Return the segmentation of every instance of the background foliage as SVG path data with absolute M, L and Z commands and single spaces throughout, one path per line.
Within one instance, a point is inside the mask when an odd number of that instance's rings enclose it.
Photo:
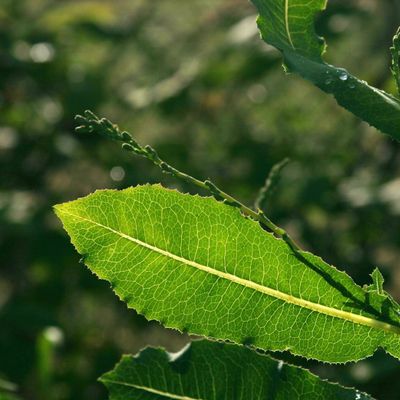
M 188 338 L 144 320 L 116 299 L 105 283 L 97 280 L 82 266 L 51 210 L 51 205 L 88 194 L 98 188 L 121 187 L 162 180 L 166 184 L 191 192 L 195 190 L 162 175 L 144 160 L 133 160 L 115 145 L 99 138 L 73 134 L 73 116 L 88 108 L 115 121 L 134 134 L 140 142 L 154 145 L 164 159 L 198 177 L 211 177 L 222 188 L 250 205 L 270 166 L 288 155 L 292 159 L 270 204 L 268 215 L 291 233 L 302 246 L 347 271 L 360 284 L 366 283 L 375 264 L 382 268 L 389 292 L 400 299 L 400 220 L 400 158 L 397 144 L 338 107 L 333 99 L 295 76 L 284 77 L 279 53 L 259 40 L 255 23 L 255 9 L 244 0 L 172 0 L 134 1 L 2 0 L 0 8 L 0 386 L 10 387 L 9 381 L 15 383 L 22 397 L 33 399 L 106 399 L 106 391 L 95 379 L 114 365 L 122 353 L 134 353 L 146 344 L 162 344 L 177 351 Z M 329 42 L 328 60 L 377 86 L 394 94 L 396 86 L 390 74 L 389 44 L 400 20 L 399 0 L 331 0 L 328 10 L 318 20 L 318 30 Z M 381 399 L 394 399 L 400 388 L 398 362 L 380 352 L 374 358 L 343 367 L 306 364 L 322 376 L 360 388 Z

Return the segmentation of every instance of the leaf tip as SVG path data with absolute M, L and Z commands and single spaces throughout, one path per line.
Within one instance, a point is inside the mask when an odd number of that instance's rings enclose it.
M 58 218 L 62 221 L 63 221 L 63 217 L 62 217 L 64 213 L 65 209 L 65 203 L 61 203 L 52 206 L 53 211 Z

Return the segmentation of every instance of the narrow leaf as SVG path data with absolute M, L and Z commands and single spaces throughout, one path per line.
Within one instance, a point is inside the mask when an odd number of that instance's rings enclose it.
M 266 232 L 254 221 L 243 217 L 237 209 L 208 198 L 183 194 L 158 186 L 145 185 L 120 191 L 109 190 L 99 191 L 82 199 L 56 206 L 56 211 L 86 265 L 102 279 L 108 280 L 118 296 L 147 318 L 160 321 L 166 326 L 200 335 L 250 344 L 262 349 L 277 350 L 289 350 L 293 353 L 329 362 L 344 362 L 369 356 L 380 346 L 400 358 L 400 318 L 397 306 L 386 297 L 364 289 L 355 284 L 349 276 L 324 263 L 321 259 L 307 252 L 294 251 L 287 243 Z
M 383 284 L 384 284 L 384 280 L 383 276 L 381 272 L 378 268 L 375 268 L 371 274 L 371 275 L 373 282 L 373 287 L 376 292 L 381 295 L 385 294 L 384 293 Z
M 263 186 L 260 190 L 254 205 L 256 209 L 259 209 L 265 211 L 267 207 L 268 202 L 278 183 L 280 179 L 280 175 L 282 171 L 290 161 L 287 157 L 274 165 L 271 169 L 267 177 Z
M 395 97 L 383 91 L 373 87 L 352 75 L 344 69 L 335 67 L 324 62 L 322 58 L 325 47 L 324 41 L 314 33 L 314 21 L 316 14 L 324 9 L 326 5 L 327 0 L 251 0 L 259 11 L 258 25 L 264 40 L 279 49 L 283 54 L 285 65 L 288 70 L 296 73 L 309 80 L 325 92 L 333 94 L 339 104 L 384 133 L 388 134 L 400 141 L 400 101 Z
M 294 399 L 315 400 L 319 399 L 330 400 L 365 400 L 373 398 L 363 393 L 321 380 L 306 370 L 288 365 L 244 347 L 208 341 L 195 341 L 177 354 L 171 354 L 162 349 L 147 348 L 135 356 L 124 356 L 114 370 L 103 375 L 100 380 L 106 385 L 110 393 L 110 400 L 140 399 L 155 400 L 162 398 L 188 400 L 225 400 L 272 399 L 281 400 Z

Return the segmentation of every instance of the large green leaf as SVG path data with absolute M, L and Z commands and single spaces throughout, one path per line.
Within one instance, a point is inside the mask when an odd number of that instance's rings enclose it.
M 306 370 L 288 365 L 243 347 L 208 341 L 195 341 L 179 353 L 170 354 L 161 349 L 149 348 L 142 351 L 136 356 L 124 356 L 114 370 L 102 376 L 101 380 L 110 391 L 110 400 L 124 400 L 128 399 L 147 400 L 171 399 L 192 400 L 253 400 L 263 399 L 286 400 L 291 399 L 302 400 L 362 400 L 371 399 L 371 397 L 360 392 L 323 381 Z
M 329 362 L 344 362 L 369 356 L 380 346 L 400 358 L 400 320 L 398 308 L 392 300 L 374 290 L 366 290 L 356 285 L 348 275 L 335 269 L 310 253 L 295 251 L 283 241 L 266 232 L 254 221 L 244 218 L 236 208 L 220 203 L 213 199 L 182 194 L 159 186 L 146 185 L 119 191 L 109 190 L 99 191 L 82 199 L 56 206 L 56 210 L 79 253 L 89 268 L 101 278 L 109 281 L 116 294 L 133 308 L 148 318 L 160 321 L 166 326 L 200 335 L 250 344 L 262 349 L 277 350 L 289 350 L 296 354 Z
M 324 62 L 322 56 L 325 46 L 324 41 L 315 34 L 314 27 L 314 19 L 317 13 L 325 8 L 326 0 L 251 0 L 259 11 L 258 25 L 264 40 L 282 51 L 287 69 L 297 73 L 309 80 L 325 92 L 333 94 L 340 105 L 344 107 L 373 126 L 399 140 L 400 136 L 400 101 L 395 97 L 383 91 L 370 86 L 365 82 L 353 76 L 344 69 L 335 67 Z

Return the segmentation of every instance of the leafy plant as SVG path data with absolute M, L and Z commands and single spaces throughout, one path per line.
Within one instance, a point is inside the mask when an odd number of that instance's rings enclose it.
M 395 138 L 400 140 L 400 103 L 399 99 L 383 91 L 368 85 L 366 82 L 357 78 L 344 69 L 335 67 L 324 62 L 322 56 L 325 50 L 325 42 L 314 33 L 314 20 L 316 13 L 325 8 L 327 0 L 284 0 L 280 1 L 270 0 L 252 0 L 259 12 L 258 25 L 263 39 L 283 52 L 286 69 L 297 73 L 309 80 L 324 91 L 334 95 L 339 104 L 383 132 L 388 134 Z M 393 71 L 398 77 L 398 39 L 396 35 L 393 53 Z
M 125 356 L 115 370 L 100 378 L 110 388 L 111 399 L 141 398 L 145 399 L 168 398 L 179 399 L 270 398 L 370 398 L 367 395 L 324 382 L 304 370 L 284 364 L 256 351 L 288 351 L 293 354 L 330 363 L 343 363 L 367 358 L 380 347 L 400 359 L 400 306 L 383 288 L 383 276 L 377 268 L 371 273 L 372 285 L 360 287 L 350 277 L 311 253 L 302 251 L 286 231 L 273 223 L 262 210 L 286 160 L 274 167 L 252 208 L 246 206 L 219 188 L 210 180 L 199 180 L 166 163 L 151 146 L 142 146 L 128 133 L 106 119 L 87 111 L 84 116 L 77 116 L 78 132 L 96 133 L 122 143 L 122 149 L 150 160 L 164 172 L 209 192 L 213 197 L 184 194 L 155 185 L 145 185 L 120 191 L 103 190 L 78 200 L 56 206 L 55 210 L 83 261 L 99 278 L 109 281 L 116 294 L 131 307 L 148 318 L 159 321 L 165 326 L 209 338 L 209 341 L 196 341 L 176 357 L 161 350 L 147 349 L 135 357 Z M 333 93 L 339 103 L 366 121 L 395 138 L 400 138 L 400 103 L 398 99 L 359 80 L 344 70 L 326 64 L 322 59 L 324 44 L 314 33 L 313 18 L 325 5 L 325 1 L 253 0 L 260 13 L 259 26 L 264 39 L 282 51 L 287 70 L 297 72 L 328 93 Z M 398 35 L 394 38 L 392 71 L 398 82 Z M 216 343 L 215 341 L 232 341 L 237 345 Z

